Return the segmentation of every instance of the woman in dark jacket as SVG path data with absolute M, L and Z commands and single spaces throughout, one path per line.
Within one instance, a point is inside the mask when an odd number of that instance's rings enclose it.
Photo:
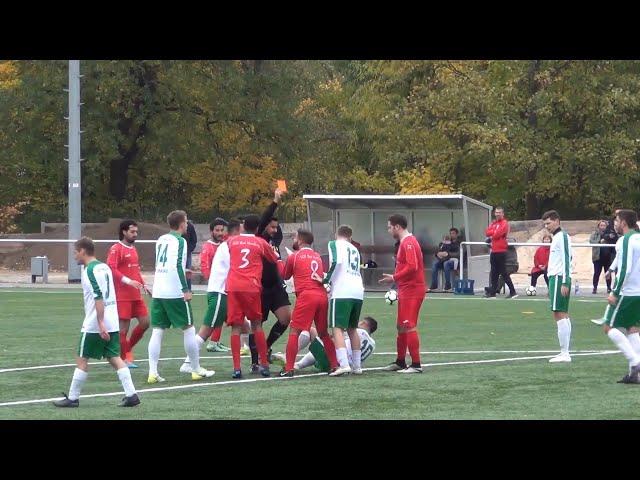
M 615 249 L 611 248 L 592 247 L 592 261 L 594 266 L 593 283 L 593 289 L 592 293 L 596 294 L 600 276 L 602 269 L 606 273 L 611 265 L 615 254 Z M 599 220 L 597 228 L 591 235 L 589 241 L 592 244 L 606 244 L 610 243 L 608 228 L 608 222 L 605 220 Z M 605 276 L 607 287 L 607 293 L 611 293 L 611 277 Z

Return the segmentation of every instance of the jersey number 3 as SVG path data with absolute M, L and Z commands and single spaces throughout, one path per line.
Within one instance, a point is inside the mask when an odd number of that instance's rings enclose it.
M 242 254 L 242 262 L 239 266 L 238 268 L 242 269 L 247 267 L 250 263 L 247 257 L 251 250 L 247 249 L 241 249 L 240 251 Z

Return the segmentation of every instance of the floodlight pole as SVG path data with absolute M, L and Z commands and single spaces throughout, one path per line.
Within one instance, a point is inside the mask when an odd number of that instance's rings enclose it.
M 81 238 L 81 177 L 80 138 L 81 133 L 80 126 L 80 83 L 79 60 L 69 60 L 68 117 L 68 201 L 68 239 L 73 240 Z M 75 261 L 73 244 L 69 242 L 68 251 L 68 283 L 76 283 L 80 281 L 81 274 L 80 267 Z

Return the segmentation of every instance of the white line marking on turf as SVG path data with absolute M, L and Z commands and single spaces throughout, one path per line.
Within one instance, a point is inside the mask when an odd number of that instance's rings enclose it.
M 538 353 L 557 353 L 557 350 L 470 350 L 466 351 L 421 351 L 420 355 L 457 354 L 515 354 Z M 0 373 L 7 373 L 23 371 L 58 368 L 71 367 L 75 367 L 77 363 L 67 363 L 65 364 L 58 364 L 8 368 L 0 369 Z M 201 356 L 200 360 L 214 360 L 223 359 L 225 360 L 232 359 L 232 356 L 224 356 Z M 570 354 L 585 353 L 597 353 L 608 352 L 608 350 L 574 350 Z M 160 358 L 159 361 L 165 361 L 184 360 L 184 356 L 179 357 L 172 357 Z M 374 352 L 373 355 L 396 355 L 398 352 Z M 101 362 L 89 362 L 88 365 L 108 365 L 108 362 L 103 361 Z M 144 362 L 148 362 L 148 359 L 143 358 L 136 360 L 139 363 Z M 298 357 L 304 356 L 304 354 L 299 354 Z
M 326 375 L 326 373 L 315 373 L 311 374 L 306 374 L 293 377 L 277 377 L 259 378 L 192 384 L 179 385 L 167 387 L 159 387 L 137 390 L 137 393 L 149 393 L 165 391 L 186 389 L 209 386 L 237 384 L 252 383 L 264 381 L 283 380 L 289 380 Z M 555 355 L 547 355 L 543 356 L 534 356 L 481 360 L 431 363 L 421 364 L 425 367 L 459 365 L 484 364 L 489 363 L 498 363 L 514 361 L 546 359 L 551 358 Z M 51 398 L 8 402 L 0 403 L 0 407 L 51 402 L 59 399 L 61 397 L 53 397 Z M 82 399 L 123 395 L 123 391 L 87 395 L 81 396 Z M 610 351 L 604 351 L 588 353 L 577 353 L 573 356 L 605 355 L 620 353 L 612 350 Z M 364 368 L 363 371 L 379 371 L 386 367 L 380 367 Z

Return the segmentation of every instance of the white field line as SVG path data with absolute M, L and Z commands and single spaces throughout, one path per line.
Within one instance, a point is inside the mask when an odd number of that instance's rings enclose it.
M 419 353 L 422 355 L 457 354 L 517 354 L 540 353 L 557 353 L 559 350 L 469 350 L 467 351 L 423 351 Z M 23 371 L 49 369 L 71 367 L 75 367 L 77 363 L 67 363 L 65 364 L 58 364 L 8 368 L 0 369 L 0 373 L 7 373 Z M 573 354 L 597 354 L 605 352 L 611 352 L 608 350 L 576 350 L 570 352 Z M 201 356 L 200 360 L 227 360 L 232 359 L 232 356 L 224 355 L 219 356 Z M 160 358 L 159 361 L 168 361 L 183 360 L 185 356 L 179 357 L 170 357 Z M 396 355 L 396 352 L 374 352 L 373 355 Z M 105 360 L 98 362 L 89 362 L 88 365 L 109 365 Z M 139 363 L 149 361 L 145 358 L 135 360 Z M 299 354 L 298 357 L 304 356 L 304 354 Z M 241 358 L 247 358 L 246 356 Z
M 181 385 L 166 387 L 159 387 L 142 389 L 137 391 L 139 393 L 149 393 L 166 391 L 187 389 L 210 386 L 238 384 L 252 383 L 264 381 L 285 380 L 292 380 L 323 375 L 326 376 L 326 373 L 314 373 L 290 377 L 277 377 L 257 378 L 216 382 L 201 383 Z M 422 364 L 423 367 L 445 366 L 452 365 L 466 365 L 475 364 L 498 363 L 527 360 L 548 359 L 555 355 L 546 355 L 544 356 L 532 356 L 482 360 L 430 363 Z M 0 403 L 0 407 L 51 402 L 61 397 L 54 397 L 50 398 L 7 402 Z M 124 395 L 123 391 L 87 395 L 81 396 L 82 399 Z M 575 356 L 604 355 L 619 353 L 616 351 L 602 351 L 600 352 L 574 354 Z M 384 369 L 386 367 L 375 367 L 371 368 L 364 368 L 363 371 L 375 371 Z

